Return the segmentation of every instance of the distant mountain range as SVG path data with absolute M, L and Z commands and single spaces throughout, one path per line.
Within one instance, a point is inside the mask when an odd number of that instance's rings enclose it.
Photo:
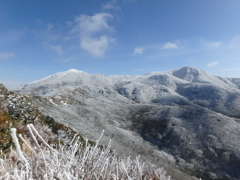
M 141 76 L 104 76 L 100 74 L 89 74 L 85 72 L 72 69 L 68 71 L 58 73 L 28 84 L 15 92 L 20 94 L 28 95 L 39 108 L 41 112 L 70 127 L 81 134 L 91 139 L 96 139 L 104 128 L 105 132 L 103 143 L 112 138 L 113 146 L 119 153 L 134 156 L 139 154 L 145 159 L 156 164 L 165 166 L 166 170 L 172 175 L 173 179 L 191 180 L 195 177 L 206 179 L 240 179 L 240 173 L 239 169 L 240 157 L 240 78 L 226 78 L 212 75 L 199 69 L 188 67 L 184 67 L 179 69 L 165 72 L 154 72 Z

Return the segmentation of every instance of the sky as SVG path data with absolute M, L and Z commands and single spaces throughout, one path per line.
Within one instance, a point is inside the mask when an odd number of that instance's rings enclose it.
M 105 75 L 142 75 L 154 71 L 166 71 L 188 66 L 201 69 L 215 75 L 227 77 L 240 77 L 240 0 L 234 0 L 20 0 L 0 0 L 0 82 L 11 89 L 25 84 L 32 81 L 38 80 L 55 73 L 75 69 L 91 73 L 99 73 Z

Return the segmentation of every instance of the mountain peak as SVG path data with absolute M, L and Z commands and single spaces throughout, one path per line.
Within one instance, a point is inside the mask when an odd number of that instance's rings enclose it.
M 200 74 L 201 72 L 205 72 L 199 69 L 187 66 L 185 66 L 176 70 L 175 71 L 175 72 L 187 74 Z
M 76 69 L 70 69 L 64 72 L 74 72 L 72 73 L 79 72 L 84 72 Z
M 84 73 L 89 74 L 87 73 L 86 72 L 75 69 L 69 69 L 69 70 L 62 72 L 56 73 L 56 74 L 65 76 L 66 75 L 74 73 Z
M 197 81 L 202 80 L 200 81 L 205 81 L 207 77 L 207 73 L 199 69 L 186 66 L 179 69 L 175 70 L 174 70 L 172 74 L 176 77 L 178 77 L 179 78 L 190 82 Z
M 75 72 L 79 70 L 74 69 L 70 69 L 67 71 L 70 71 Z
M 91 85 L 95 86 L 100 85 L 107 85 L 111 84 L 112 80 L 102 75 L 98 74 L 90 74 L 83 71 L 81 71 L 74 69 L 69 69 L 69 70 L 51 75 L 47 77 L 30 83 L 25 85 L 22 89 L 26 89 L 26 90 L 31 92 L 34 88 L 35 90 L 34 94 L 38 93 L 38 91 L 45 95 L 52 95 L 58 93 L 58 92 L 76 88 L 85 85 Z

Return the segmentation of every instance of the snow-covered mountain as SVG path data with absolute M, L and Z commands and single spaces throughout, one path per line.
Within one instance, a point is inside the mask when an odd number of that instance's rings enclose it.
M 34 89 L 36 94 L 43 95 L 53 95 L 59 92 L 67 90 L 70 90 L 80 86 L 87 85 L 110 85 L 112 84 L 112 80 L 100 74 L 91 74 L 81 71 L 73 69 L 71 69 L 67 71 L 54 74 L 40 80 L 32 82 L 24 86 L 23 89 L 28 90 Z
M 175 179 L 195 179 L 189 176 L 201 177 L 204 179 L 240 179 L 240 175 L 238 167 L 240 159 L 240 78 L 227 78 L 215 76 L 196 68 L 184 67 L 179 69 L 165 72 L 152 72 L 142 76 L 105 76 L 98 74 L 90 74 L 80 71 L 72 69 L 68 71 L 55 74 L 44 79 L 27 84 L 21 89 L 17 93 L 29 95 L 34 102 L 38 105 L 41 112 L 50 116 L 56 120 L 74 129 L 83 135 L 93 139 L 99 136 L 102 130 L 106 129 L 103 141 L 108 142 L 109 138 L 113 140 L 113 146 L 120 153 L 131 155 L 141 154 L 142 157 L 154 163 L 165 166 Z M 174 171 L 179 168 L 182 171 Z

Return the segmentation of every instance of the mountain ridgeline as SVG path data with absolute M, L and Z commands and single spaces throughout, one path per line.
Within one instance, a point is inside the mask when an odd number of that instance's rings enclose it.
M 55 74 L 45 78 L 28 84 L 15 92 L 28 96 L 38 107 L 42 113 L 71 128 L 88 138 L 95 139 L 105 130 L 103 141 L 105 143 L 112 139 L 113 147 L 119 154 L 134 155 L 140 154 L 142 158 L 158 165 L 164 166 L 168 173 L 175 179 L 183 180 L 199 178 L 206 179 L 236 179 L 240 179 L 240 110 L 240 78 L 225 78 L 212 75 L 201 70 L 189 67 L 184 67 L 179 69 L 165 72 L 154 72 L 141 76 L 104 76 L 100 74 L 89 74 L 85 72 L 72 69 L 68 71 Z

